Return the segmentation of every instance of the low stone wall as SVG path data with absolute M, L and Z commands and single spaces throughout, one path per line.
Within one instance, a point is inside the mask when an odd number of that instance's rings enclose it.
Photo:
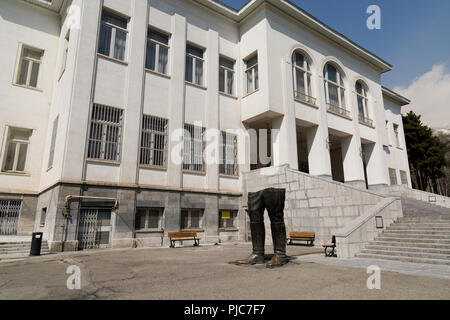
M 244 203 L 247 204 L 247 193 L 261 190 L 270 187 L 286 189 L 285 218 L 287 231 L 311 231 L 316 233 L 316 246 L 330 242 L 332 236 L 359 217 L 373 209 L 376 205 L 385 200 L 386 197 L 375 192 L 359 189 L 352 186 L 303 173 L 291 169 L 286 165 L 273 168 L 266 168 L 246 173 L 244 181 Z M 266 240 L 270 243 L 270 221 L 266 214 L 265 218 L 266 226 Z
M 352 258 L 366 246 L 368 242 L 374 240 L 376 236 L 383 232 L 387 227 L 393 223 L 399 218 L 403 216 L 401 202 L 400 198 L 386 198 L 369 210 L 348 224 L 338 232 L 336 233 L 337 255 L 341 258 Z M 383 217 L 383 228 L 377 228 L 375 217 Z
M 394 186 L 380 186 L 375 188 L 374 190 L 381 193 L 388 195 L 392 195 L 409 198 L 417 200 L 438 206 L 444 207 L 446 208 L 450 208 L 450 198 L 448 197 L 410 188 L 405 185 L 396 185 Z

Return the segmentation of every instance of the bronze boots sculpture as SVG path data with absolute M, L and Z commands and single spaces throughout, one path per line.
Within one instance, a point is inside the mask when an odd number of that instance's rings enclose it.
M 269 268 L 272 268 L 281 266 L 287 263 L 286 250 L 286 231 L 284 219 L 285 189 L 278 189 L 271 188 L 248 194 L 248 213 L 250 217 L 251 232 L 253 251 L 251 256 L 244 260 L 237 261 L 236 264 L 264 264 L 265 227 L 264 224 L 264 211 L 267 209 L 271 223 L 271 228 L 274 251 L 274 255 L 272 260 L 265 265 Z

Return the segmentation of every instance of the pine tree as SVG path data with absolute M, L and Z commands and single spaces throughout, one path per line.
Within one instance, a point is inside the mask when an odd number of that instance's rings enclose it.
M 446 155 L 449 151 L 449 144 L 441 142 L 440 138 L 433 136 L 432 129 L 422 123 L 420 115 L 417 115 L 411 110 L 403 119 L 406 143 L 410 163 L 411 175 L 414 188 L 435 193 L 443 192 L 439 186 L 438 181 L 445 175 L 445 171 L 449 164 Z

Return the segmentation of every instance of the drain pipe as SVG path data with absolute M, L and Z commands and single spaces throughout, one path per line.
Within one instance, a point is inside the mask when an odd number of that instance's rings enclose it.
M 71 201 L 78 200 L 78 201 L 83 199 L 100 200 L 105 200 L 114 201 L 114 209 L 118 209 L 118 202 L 117 198 L 100 197 L 88 196 L 81 196 L 70 195 L 66 196 L 65 201 L 63 213 L 62 235 L 62 244 L 61 248 L 64 253 L 64 249 L 66 240 L 67 231 L 66 233 L 67 220 L 71 218 L 70 209 L 70 205 Z

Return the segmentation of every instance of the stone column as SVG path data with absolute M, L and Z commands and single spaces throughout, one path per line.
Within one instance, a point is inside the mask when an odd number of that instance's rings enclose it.
M 123 131 L 120 173 L 120 183 L 131 184 L 137 183 L 137 171 L 139 159 L 140 135 L 140 129 L 141 125 L 145 73 L 144 66 L 146 47 L 146 39 L 148 24 L 148 8 L 146 0 L 135 0 L 131 2 L 132 6 L 132 14 L 133 18 L 130 21 L 131 26 L 127 41 L 129 46 L 128 55 L 128 63 L 126 84 L 125 117 Z
M 92 95 L 95 77 L 98 30 L 102 6 L 102 0 L 94 0 L 88 1 L 74 0 L 72 5 L 77 5 L 83 10 L 81 13 L 81 29 L 74 28 L 71 32 L 71 38 L 75 39 L 77 51 L 74 63 L 77 67 L 74 73 L 70 105 L 66 111 L 70 116 L 66 133 L 66 145 L 68 149 L 64 156 L 61 178 L 78 181 L 82 180 L 85 160 L 86 140 L 90 115 L 90 108 L 92 101 Z
M 319 118 L 319 126 L 314 127 L 307 130 L 308 160 L 310 174 L 327 178 L 331 180 L 332 176 L 330 152 L 328 144 L 329 139 L 328 124 L 327 109 L 328 107 L 326 103 L 325 90 L 323 83 L 323 77 L 319 71 L 318 78 L 318 94 Z
M 362 151 L 361 146 L 360 139 L 355 136 L 351 136 L 342 138 L 341 142 L 342 152 L 343 167 L 344 173 L 345 183 L 361 188 L 365 188 L 365 184 L 364 169 L 361 154 Z
M 167 187 L 182 187 L 182 165 L 183 139 L 183 132 L 185 117 L 185 64 L 186 40 L 186 18 L 175 13 L 172 18 L 172 33 L 170 54 L 171 68 L 170 90 L 169 103 L 169 140 L 168 146 Z M 181 157 L 176 156 L 175 153 Z M 174 159 L 178 161 L 173 162 Z
M 215 160 L 205 158 L 206 162 L 206 185 L 208 190 L 219 190 L 219 140 L 220 136 L 219 131 L 220 124 L 219 119 L 219 88 L 218 84 L 219 74 L 219 37 L 217 32 L 210 29 L 208 33 L 207 62 L 207 68 L 206 73 L 207 77 L 207 94 L 206 98 L 207 102 L 206 115 L 206 122 L 205 126 L 207 130 L 206 135 L 208 150 L 213 150 L 208 152 L 208 154 L 203 155 L 209 157 L 214 156 Z

